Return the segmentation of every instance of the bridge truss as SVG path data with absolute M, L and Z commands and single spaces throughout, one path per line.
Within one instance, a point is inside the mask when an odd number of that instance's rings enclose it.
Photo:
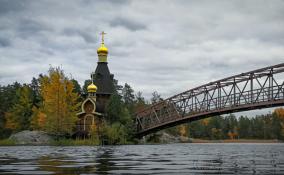
M 180 124 L 213 116 L 235 112 L 253 110 L 255 109 L 266 108 L 284 105 L 284 63 L 240 74 L 209 83 L 189 90 L 171 97 L 165 100 L 155 104 L 137 113 L 136 114 L 137 138 L 162 129 Z

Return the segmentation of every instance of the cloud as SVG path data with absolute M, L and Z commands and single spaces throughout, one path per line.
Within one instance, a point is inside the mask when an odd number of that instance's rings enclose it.
M 0 36 L 0 47 L 5 47 L 10 46 L 10 40 L 7 38 L 1 38 Z
M 14 1 L 6 0 L 1 0 L 0 3 L 0 15 L 3 14 L 12 13 L 20 11 L 24 9 L 25 9 L 26 5 L 29 2 L 26 0 L 12 0 Z
M 152 1 L 101 1 L 85 0 L 77 1 L 73 0 L 51 1 L 44 0 L 40 1 L 4 1 L 0 1 L 0 84 L 8 84 L 16 81 L 28 83 L 32 77 L 47 71 L 50 64 L 54 66 L 62 66 L 67 74 L 70 74 L 82 84 L 84 80 L 90 78 L 90 72 L 95 70 L 97 59 L 96 51 L 100 43 L 100 31 L 106 31 L 105 43 L 109 49 L 109 68 L 121 84 L 128 83 L 137 91 L 141 91 L 149 99 L 153 91 L 158 91 L 165 98 L 208 82 L 243 72 L 283 62 L 284 58 L 284 1 L 277 1 L 189 1 L 185 0 L 173 1 L 166 0 Z
M 33 20 L 24 18 L 19 20 L 18 23 L 16 30 L 17 30 L 18 34 L 19 35 L 24 38 L 33 36 L 38 34 L 43 31 L 49 30 L 48 27 L 40 23 L 40 21 Z
M 84 31 L 79 30 L 72 28 L 67 28 L 63 30 L 63 33 L 67 35 L 68 36 L 78 36 L 82 37 L 85 41 L 85 42 L 92 43 L 96 42 L 96 39 L 90 34 Z
M 110 26 L 113 27 L 124 27 L 132 31 L 142 30 L 146 29 L 146 26 L 142 24 L 140 24 L 137 22 L 133 21 L 123 18 L 116 18 L 110 21 Z

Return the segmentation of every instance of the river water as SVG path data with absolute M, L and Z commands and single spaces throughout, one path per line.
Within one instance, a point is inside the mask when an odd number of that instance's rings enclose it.
M 155 145 L 135 145 L 113 146 L 101 146 L 93 147 L 89 146 L 69 147 L 41 146 L 22 146 L 0 147 L 0 174 L 284 174 L 284 144 L 228 144 L 230 143 L 222 144 L 177 144 Z

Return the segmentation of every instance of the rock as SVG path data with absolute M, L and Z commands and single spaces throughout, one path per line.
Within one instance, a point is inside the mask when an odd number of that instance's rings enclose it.
M 16 144 L 25 145 L 46 145 L 50 143 L 53 140 L 51 136 L 49 136 L 46 132 L 42 131 L 21 131 L 21 132 L 14 134 L 11 135 L 9 139 L 10 139 L 16 142 Z
M 183 143 L 187 143 L 190 142 L 189 138 L 184 136 L 179 136 L 179 141 Z
M 154 143 L 167 143 L 165 144 L 172 143 L 192 143 L 192 139 L 184 136 L 176 136 L 168 133 L 164 131 L 159 131 L 159 132 L 146 136 L 139 140 L 140 145 L 141 144 Z
M 162 143 L 178 143 L 179 141 L 180 140 L 176 137 L 165 132 L 161 132 L 161 134 L 159 138 L 161 144 Z

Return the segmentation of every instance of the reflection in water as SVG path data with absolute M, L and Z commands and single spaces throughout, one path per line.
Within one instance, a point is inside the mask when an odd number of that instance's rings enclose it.
M 101 151 L 102 153 L 98 155 L 96 157 L 96 162 L 98 163 L 97 168 L 97 172 L 103 173 L 107 173 L 109 171 L 113 169 L 111 168 L 115 166 L 115 163 L 111 161 L 112 159 L 111 155 L 112 157 L 113 150 L 111 149 L 106 149 L 106 150 L 102 148 L 101 147 Z M 99 148 L 99 153 L 100 153 L 100 149 Z
M 139 145 L 117 146 L 93 147 L 84 146 L 80 147 L 60 147 L 38 146 L 28 146 L 0 147 L 0 174 L 152 174 L 246 174 L 284 174 L 284 144 L 169 144 L 167 145 Z

